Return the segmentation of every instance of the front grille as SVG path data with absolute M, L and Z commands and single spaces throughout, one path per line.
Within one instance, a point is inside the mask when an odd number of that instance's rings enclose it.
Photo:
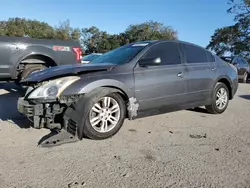
M 67 125 L 67 132 L 68 132 L 73 135 L 76 135 L 77 125 L 78 124 L 71 119 L 69 119 Z

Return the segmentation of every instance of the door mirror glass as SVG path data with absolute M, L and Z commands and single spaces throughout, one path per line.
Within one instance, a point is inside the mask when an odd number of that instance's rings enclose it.
M 161 58 L 159 57 L 155 57 L 157 58 L 150 58 L 140 59 L 139 61 L 139 65 L 143 67 L 148 66 L 156 66 L 161 64 Z

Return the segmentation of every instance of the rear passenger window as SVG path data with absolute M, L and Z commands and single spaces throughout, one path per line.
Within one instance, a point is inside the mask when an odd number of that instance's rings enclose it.
M 180 54 L 177 43 L 173 42 L 166 42 L 158 44 L 157 44 L 151 48 L 147 54 L 142 58 L 153 58 L 160 57 L 161 59 L 161 64 L 163 65 L 167 65 L 180 64 L 181 62 Z
M 207 61 L 210 62 L 214 62 L 215 60 L 213 55 L 211 54 L 213 53 L 211 53 L 207 51 L 206 50 L 207 57 Z
M 191 45 L 186 44 L 182 44 L 182 47 L 186 57 L 187 61 L 187 63 L 204 63 L 208 62 L 207 58 L 206 51 L 199 47 L 198 47 Z

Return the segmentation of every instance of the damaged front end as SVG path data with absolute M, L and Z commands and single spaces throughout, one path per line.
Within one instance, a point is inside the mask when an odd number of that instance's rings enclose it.
M 24 97 L 19 98 L 17 106 L 19 112 L 27 116 L 29 120 L 33 122 L 34 128 L 39 129 L 43 128 L 54 129 L 56 128 L 61 129 L 63 126 L 62 118 L 63 114 L 67 107 L 78 100 L 84 94 L 79 94 L 67 96 L 60 96 L 61 93 L 70 85 L 81 78 L 77 77 L 63 77 L 65 78 L 60 78 L 49 81 L 37 83 L 30 83 L 28 88 Z
M 18 111 L 23 114 L 27 116 L 29 120 L 33 122 L 33 124 L 34 128 L 38 129 L 45 128 L 53 129 L 54 128 L 61 128 L 61 123 L 56 121 L 56 117 L 60 115 L 63 111 L 65 107 L 62 105 L 56 102 L 56 101 L 52 103 L 45 103 L 47 102 L 37 104 L 31 101 L 27 101 L 23 98 L 19 98 L 18 103 Z
M 27 99 L 27 97 L 25 96 L 18 99 L 18 103 L 17 107 L 19 112 L 27 116 L 28 119 L 33 122 L 33 127 L 37 129 L 45 128 L 52 129 L 59 128 L 57 129 L 62 129 L 63 127 L 63 119 L 62 117 L 66 109 L 73 103 L 80 99 L 83 95 L 74 95 L 70 96 L 64 96 L 59 99 L 40 99 L 36 100 L 32 99 Z

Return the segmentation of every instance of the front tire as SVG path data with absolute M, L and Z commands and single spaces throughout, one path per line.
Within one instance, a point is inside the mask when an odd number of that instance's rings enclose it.
M 100 93 L 97 95 L 95 95 L 89 98 L 88 101 L 84 107 L 88 113 L 85 117 L 86 117 L 82 124 L 83 136 L 88 138 L 97 140 L 110 138 L 118 132 L 122 126 L 124 122 L 126 115 L 126 107 L 123 99 L 119 94 L 115 93 L 111 93 L 103 95 Z
M 229 90 L 227 86 L 224 83 L 218 82 L 215 87 L 214 90 L 212 98 L 212 104 L 211 104 L 205 107 L 209 113 L 216 114 L 220 114 L 224 112 L 227 108 L 229 101 Z

